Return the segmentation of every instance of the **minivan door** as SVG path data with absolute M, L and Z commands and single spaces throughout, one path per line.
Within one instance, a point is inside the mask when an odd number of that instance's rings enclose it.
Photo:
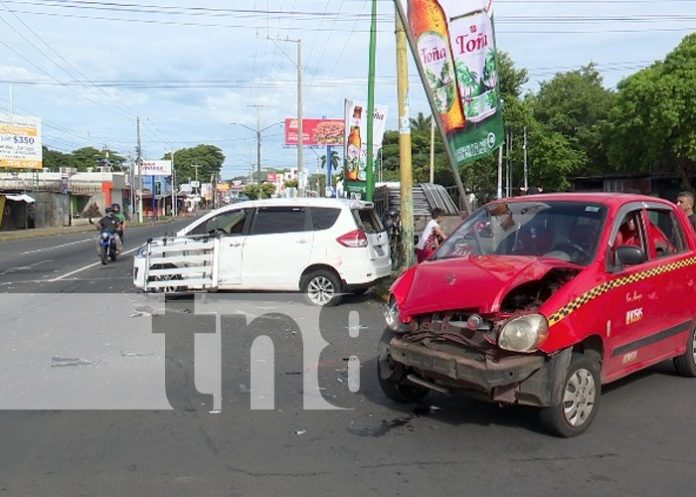
M 238 288 L 241 283 L 242 257 L 244 244 L 252 209 L 235 209 L 223 212 L 198 225 L 187 234 L 197 236 L 207 235 L 220 237 L 219 254 L 217 262 L 218 268 L 218 289 L 231 289 Z
M 246 289 L 265 290 L 298 290 L 301 274 L 310 262 L 313 243 L 313 235 L 306 206 L 283 206 L 281 207 L 261 207 L 257 209 L 247 238 L 244 245 L 242 268 L 242 287 Z
M 353 209 L 351 210 L 358 227 L 366 233 L 371 258 L 371 262 L 375 265 L 376 277 L 379 278 L 387 276 L 391 273 L 391 261 L 388 235 L 384 227 L 372 208 L 364 208 L 360 209 Z

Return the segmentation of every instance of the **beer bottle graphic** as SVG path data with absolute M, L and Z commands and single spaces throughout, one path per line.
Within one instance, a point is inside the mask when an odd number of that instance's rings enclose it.
M 357 181 L 359 172 L 362 146 L 362 142 L 360 132 L 360 127 L 362 110 L 362 106 L 355 106 L 348 139 L 347 152 L 347 172 L 346 179 L 353 181 Z
M 437 0 L 408 0 L 408 19 L 411 30 L 416 41 L 418 56 L 421 61 L 427 81 L 431 91 L 436 109 L 440 114 L 446 133 L 465 127 L 465 119 L 458 88 L 453 57 L 451 47 L 447 19 L 445 13 Z

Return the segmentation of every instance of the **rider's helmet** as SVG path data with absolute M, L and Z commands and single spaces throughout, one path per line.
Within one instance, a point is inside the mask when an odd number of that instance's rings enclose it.
M 120 213 L 121 209 L 120 205 L 117 203 L 113 203 L 111 206 L 112 210 L 117 214 Z
M 105 210 L 107 216 L 109 217 L 113 217 L 114 215 L 114 211 L 111 207 L 107 207 Z

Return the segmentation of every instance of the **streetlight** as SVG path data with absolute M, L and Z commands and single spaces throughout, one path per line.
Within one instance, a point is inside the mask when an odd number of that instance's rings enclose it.
M 232 122 L 229 124 L 240 126 L 250 130 L 256 133 L 257 141 L 257 172 L 259 184 L 261 181 L 261 133 L 273 127 L 284 123 L 282 122 L 276 122 L 260 130 L 260 122 L 257 116 L 257 125 L 256 129 L 250 127 L 241 123 L 236 122 Z

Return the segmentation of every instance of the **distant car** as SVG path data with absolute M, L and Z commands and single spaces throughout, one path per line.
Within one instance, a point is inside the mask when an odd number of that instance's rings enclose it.
M 318 305 L 334 305 L 340 302 L 342 292 L 364 292 L 380 279 L 391 274 L 391 265 L 387 233 L 375 214 L 372 203 L 347 200 L 298 198 L 294 199 L 274 199 L 240 202 L 209 213 L 178 232 L 175 237 L 153 240 L 136 253 L 133 278 L 134 286 L 147 291 L 222 290 L 303 291 L 311 303 Z
M 551 432 L 565 437 L 580 434 L 590 426 L 599 405 L 601 386 L 667 359 L 673 359 L 678 374 L 696 377 L 696 344 L 694 333 L 696 318 L 696 236 L 686 216 L 669 201 L 639 195 L 574 193 L 528 196 L 493 202 L 469 216 L 428 261 L 409 269 L 393 284 L 386 318 L 388 326 L 381 343 L 378 365 L 380 385 L 388 397 L 405 402 L 418 400 L 432 390 L 444 393 L 467 392 L 496 403 L 539 406 L 541 421 Z

